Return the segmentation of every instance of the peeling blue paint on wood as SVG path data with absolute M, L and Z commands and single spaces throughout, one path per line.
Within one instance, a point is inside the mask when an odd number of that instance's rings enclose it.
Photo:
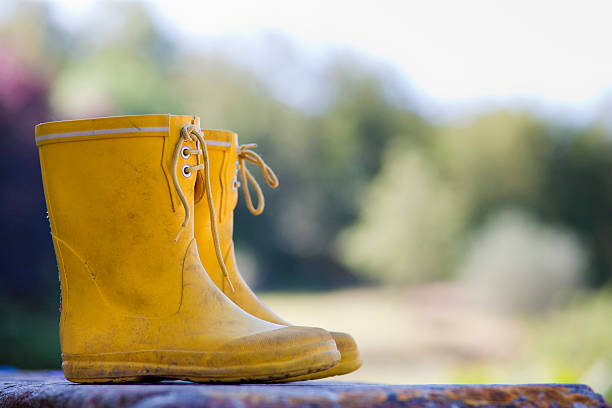
M 581 408 L 593 407 L 612 408 L 603 398 L 586 385 L 571 384 L 493 385 L 393 385 L 312 381 L 284 384 L 213 385 L 197 384 L 179 381 L 171 381 L 152 384 L 126 384 L 90 385 L 76 384 L 66 381 L 61 372 L 23 372 L 8 371 L 0 373 L 0 408 L 31 407 L 58 407 L 77 408 L 81 407 L 146 408 L 177 407 L 218 407 L 247 408 L 280 407 L 399 407 L 432 408 L 510 407 Z

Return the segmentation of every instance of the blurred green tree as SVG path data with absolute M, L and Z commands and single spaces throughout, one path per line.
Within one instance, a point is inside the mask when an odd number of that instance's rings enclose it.
M 589 250 L 591 262 L 587 278 L 590 285 L 597 287 L 612 281 L 612 138 L 609 131 L 602 126 L 595 125 L 582 129 L 552 128 L 557 141 L 554 149 L 550 151 L 544 172 L 545 181 L 540 192 L 538 208 L 546 219 L 562 223 L 572 229 L 581 239 Z
M 375 179 L 362 196 L 360 217 L 356 224 L 344 231 L 339 237 L 339 252 L 349 266 L 369 280 L 389 283 L 421 282 L 447 278 L 455 265 L 469 209 L 466 195 L 442 176 L 436 166 L 421 149 L 406 146 L 399 143 L 389 146 L 381 174 Z
M 406 282 L 434 280 L 452 276 L 465 248 L 465 240 L 489 212 L 508 203 L 526 204 L 535 200 L 540 189 L 543 164 L 540 159 L 548 147 L 548 140 L 541 124 L 526 115 L 497 112 L 462 123 L 454 123 L 436 128 L 428 138 L 416 138 L 423 142 L 416 148 L 408 144 L 390 144 L 382 172 L 369 187 L 362 207 L 361 220 L 340 237 L 341 254 L 349 265 L 376 280 L 402 281 Z
M 609 281 L 612 276 L 611 234 L 612 183 L 609 176 L 612 166 L 612 149 L 609 136 L 603 127 L 567 128 L 556 126 L 525 113 L 499 111 L 436 127 L 429 138 L 419 140 L 419 146 L 391 144 L 380 174 L 368 188 L 358 221 L 340 236 L 339 244 L 341 256 L 349 266 L 374 280 L 412 282 L 454 276 L 471 238 L 478 234 L 489 216 L 507 207 L 521 208 L 537 215 L 543 222 L 569 229 L 589 251 L 588 282 L 598 286 Z

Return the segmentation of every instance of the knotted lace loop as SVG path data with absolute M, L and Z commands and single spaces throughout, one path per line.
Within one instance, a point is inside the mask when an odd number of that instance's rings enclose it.
M 260 155 L 249 149 L 258 147 L 256 143 L 241 145 L 238 150 L 238 158 L 243 188 L 246 204 L 250 212 L 255 215 L 261 214 L 265 207 L 265 200 L 261 188 L 251 173 L 246 166 L 246 161 L 259 166 L 266 181 L 270 187 L 277 188 L 279 184 L 278 178 L 274 172 L 263 160 Z M 249 183 L 251 183 L 257 195 L 257 207 L 254 206 L 251 197 L 249 187 Z
M 184 229 L 188 224 L 191 216 L 189 204 L 180 186 L 178 179 L 177 171 L 179 156 L 186 156 L 195 154 L 197 158 L 197 164 L 194 166 L 186 166 L 184 171 L 192 172 L 197 171 L 204 171 L 203 179 L 208 203 L 212 234 L 217 259 L 226 280 L 227 280 L 232 291 L 235 291 L 222 256 L 214 206 L 211 189 L 208 154 L 205 141 L 204 136 L 197 126 L 190 124 L 186 124 L 181 130 L 180 136 L 174 151 L 172 170 L 173 183 L 185 211 L 185 218 L 174 241 L 176 242 Z M 186 149 L 182 147 L 183 141 L 189 141 L 196 142 L 197 149 Z

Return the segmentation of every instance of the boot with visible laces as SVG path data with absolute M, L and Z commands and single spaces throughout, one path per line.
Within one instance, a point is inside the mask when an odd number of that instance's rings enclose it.
M 202 199 L 195 207 L 195 235 L 202 262 L 210 277 L 227 296 L 245 311 L 268 322 L 284 325 L 290 324 L 270 310 L 253 292 L 245 282 L 237 267 L 233 242 L 233 212 L 237 203 L 239 186 L 238 173 L 242 178 L 242 186 L 248 209 L 255 215 L 261 214 L 265 205 L 262 191 L 253 176 L 246 167 L 247 162 L 257 165 L 261 169 L 267 183 L 275 189 L 278 185 L 278 180 L 271 168 L 267 166 L 259 155 L 252 150 L 257 145 L 251 144 L 239 146 L 236 133 L 228 131 L 204 129 L 210 163 L 212 194 L 219 229 L 220 247 L 227 268 L 223 270 L 215 260 L 215 245 L 210 232 L 215 223 L 211 223 L 209 216 L 209 203 Z M 289 379 L 293 381 L 322 378 L 350 373 L 358 369 L 361 365 L 358 349 L 354 339 L 348 333 L 330 332 L 342 357 L 339 364 L 327 370 Z M 253 186 L 258 198 L 257 206 L 253 205 L 249 189 L 249 182 Z
M 293 327 L 271 323 L 248 314 L 227 298 L 210 279 L 201 264 L 193 229 L 194 200 L 212 201 L 207 149 L 196 116 L 142 115 L 44 123 L 35 128 L 51 230 L 60 274 L 62 291 L 60 329 L 63 371 L 69 381 L 88 383 L 138 381 L 166 378 L 205 382 L 245 382 L 279 380 L 328 369 L 338 363 L 340 355 L 330 334 L 322 329 Z M 217 243 L 214 206 L 209 206 L 210 234 Z M 213 251 L 212 258 L 224 267 L 218 251 Z

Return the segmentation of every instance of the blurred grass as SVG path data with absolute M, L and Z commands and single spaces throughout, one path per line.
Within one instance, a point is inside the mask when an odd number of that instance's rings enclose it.
M 274 310 L 293 323 L 349 332 L 356 338 L 362 354 L 363 367 L 356 372 L 333 380 L 385 383 L 522 383 L 579 382 L 588 384 L 612 400 L 612 328 L 610 324 L 610 312 L 612 308 L 612 290 L 606 289 L 596 293 L 583 293 L 577 296 L 565 307 L 549 313 L 507 314 L 473 301 L 469 291 L 457 284 L 446 283 L 400 288 L 365 288 L 326 293 L 266 293 L 261 297 Z

